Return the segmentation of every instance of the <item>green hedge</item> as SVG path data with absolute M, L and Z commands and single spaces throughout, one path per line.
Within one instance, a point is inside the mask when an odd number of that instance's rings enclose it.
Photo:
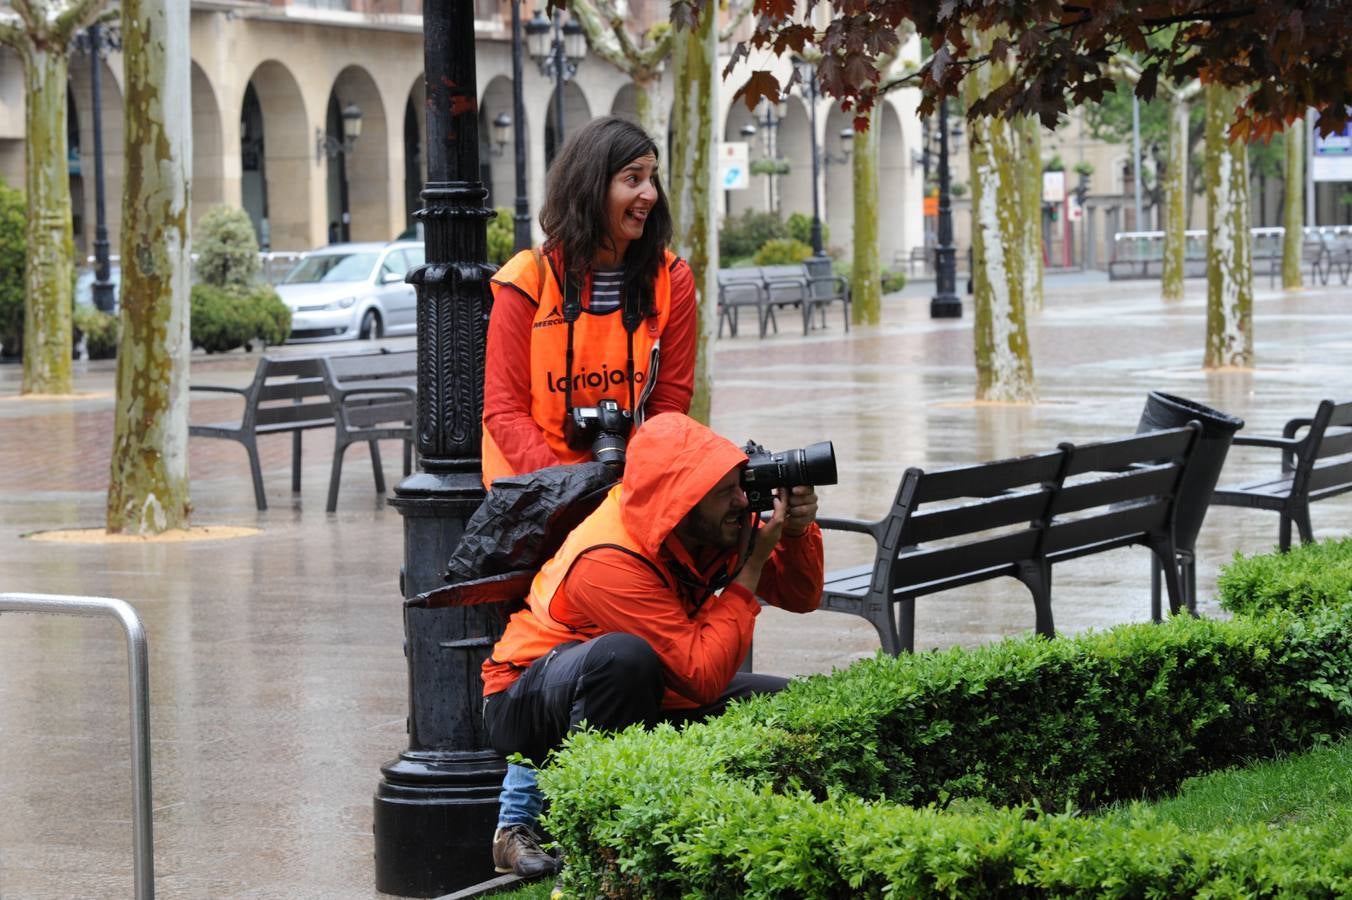
M 1336 605 L 1225 622 L 1179 618 L 1162 625 L 1131 625 L 1069 639 L 1008 641 L 979 649 L 868 660 L 839 673 L 797 681 L 783 693 L 736 706 L 722 718 L 690 728 L 575 736 L 540 777 L 553 806 L 545 824 L 563 845 L 567 885 L 582 895 L 822 896 L 983 894 L 1149 896 L 1297 893 L 1337 896 L 1352 886 L 1352 840 L 1315 830 L 1241 829 L 1183 836 L 1140 811 L 1132 821 L 1081 819 L 1075 811 L 1169 792 L 1188 776 L 1308 747 L 1352 731 L 1352 605 Z
M 73 329 L 76 341 L 83 337 L 85 341 L 87 351 L 90 359 L 110 359 L 116 356 L 119 338 L 120 326 L 118 317 L 89 306 L 76 304 L 73 311 Z
M 193 346 L 202 348 L 208 353 L 229 351 L 260 337 L 266 345 L 282 344 L 290 334 L 291 314 L 274 289 L 262 284 L 245 293 L 198 283 L 191 288 L 190 332 Z
M 1260 614 L 1273 609 L 1285 609 L 1301 612 L 1317 607 L 1352 602 L 1352 538 L 1298 546 L 1285 554 L 1278 553 L 1247 557 L 1237 554 L 1232 562 L 1223 568 L 1217 582 L 1221 607 L 1238 615 Z
M 0 354 L 9 357 L 21 356 L 25 310 L 25 277 L 27 253 L 26 227 L 27 223 L 27 209 L 24 194 L 10 187 L 0 178 Z

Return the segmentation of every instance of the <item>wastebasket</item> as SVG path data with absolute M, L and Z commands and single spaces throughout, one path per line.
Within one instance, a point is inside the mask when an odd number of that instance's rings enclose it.
M 1194 401 L 1153 390 L 1148 395 L 1136 433 L 1181 427 L 1194 420 L 1201 424 L 1202 429 L 1180 484 L 1175 507 L 1175 543 L 1184 575 L 1186 600 L 1189 611 L 1196 613 L 1194 553 L 1195 543 L 1235 432 L 1244 426 L 1243 420 Z M 1159 571 L 1157 562 L 1152 570 L 1152 609 L 1159 618 Z

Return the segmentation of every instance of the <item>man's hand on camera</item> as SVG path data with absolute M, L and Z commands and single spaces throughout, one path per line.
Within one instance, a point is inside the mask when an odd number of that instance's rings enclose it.
M 816 518 L 818 506 L 818 500 L 813 486 L 800 485 L 793 487 L 787 496 L 787 513 L 783 530 L 784 534 L 793 537 L 801 536 Z

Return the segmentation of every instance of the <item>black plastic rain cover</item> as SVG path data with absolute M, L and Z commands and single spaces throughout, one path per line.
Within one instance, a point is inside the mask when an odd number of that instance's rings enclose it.
M 494 481 L 486 498 L 469 520 L 462 538 L 448 562 L 446 580 L 452 583 L 471 581 L 516 571 L 539 569 L 557 551 L 570 531 L 597 507 L 617 480 L 611 468 L 602 463 L 593 461 L 580 464 L 553 466 L 525 475 L 500 478 Z

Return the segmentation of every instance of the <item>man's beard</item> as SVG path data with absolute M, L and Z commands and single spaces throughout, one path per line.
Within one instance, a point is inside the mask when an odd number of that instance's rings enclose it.
M 741 532 L 740 527 L 730 533 L 724 528 L 724 518 L 703 515 L 697 510 L 692 510 L 687 522 L 687 532 L 691 538 L 703 545 L 720 550 L 731 550 L 739 547 Z M 739 514 L 738 519 L 740 525 L 742 518 Z

